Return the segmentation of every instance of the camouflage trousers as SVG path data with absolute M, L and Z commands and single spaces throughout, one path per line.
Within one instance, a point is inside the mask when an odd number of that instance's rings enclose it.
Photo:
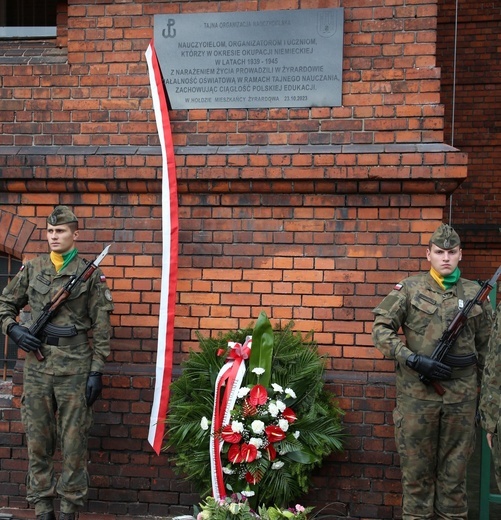
M 466 489 L 466 473 L 468 461 L 473 452 L 475 443 L 475 422 L 476 400 L 448 405 L 438 401 L 424 401 L 405 395 L 398 395 L 397 406 L 393 413 L 395 428 L 395 435 L 402 475 L 403 499 L 403 511 L 402 520 L 434 519 L 455 520 L 468 520 L 468 511 Z
M 501 491 L 501 429 L 501 419 L 499 419 L 497 425 L 496 433 L 493 435 L 492 442 L 492 457 L 496 480 L 500 493 Z
M 85 393 L 87 374 L 55 376 L 41 372 L 31 367 L 25 366 L 21 407 L 22 420 L 26 432 L 29 462 L 27 480 L 27 501 L 35 505 L 36 514 L 53 511 L 53 500 L 58 494 L 61 498 L 61 511 L 69 513 L 77 511 L 84 505 L 88 492 L 87 454 L 88 434 L 92 421 L 92 410 L 86 406 Z M 61 473 L 58 480 L 55 475 L 54 458 L 59 437 L 61 452 Z

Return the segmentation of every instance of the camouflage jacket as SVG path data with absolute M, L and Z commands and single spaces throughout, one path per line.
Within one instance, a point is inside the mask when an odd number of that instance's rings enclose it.
M 479 289 L 478 283 L 461 278 L 456 285 L 444 291 L 428 273 L 410 277 L 397 284 L 393 289 L 373 311 L 375 318 L 372 335 L 374 344 L 385 357 L 396 360 L 396 375 L 397 391 L 424 400 L 443 400 L 451 403 L 475 399 L 477 394 L 478 378 L 481 374 L 485 362 L 488 340 L 492 322 L 492 309 L 489 302 L 485 301 L 482 307 L 476 305 L 469 314 L 465 327 L 449 354 L 462 356 L 472 354 L 477 358 L 478 374 L 474 367 L 454 369 L 452 379 L 441 383 L 446 392 L 443 397 L 438 395 L 431 385 L 425 385 L 419 379 L 418 373 L 406 366 L 406 361 L 411 353 L 431 355 L 440 338 L 458 311 L 460 300 L 464 302 L 475 297 Z M 402 329 L 405 339 L 398 333 Z
M 489 342 L 489 348 L 487 356 L 482 385 L 480 404 L 480 409 L 481 423 L 484 430 L 493 434 L 496 430 L 496 426 L 500 418 L 501 402 L 501 302 L 497 308 L 495 319 Z
M 32 352 L 27 355 L 25 363 L 31 365 L 40 371 L 60 375 L 90 371 L 102 372 L 105 361 L 110 352 L 110 313 L 113 309 L 112 297 L 102 272 L 97 268 L 88 280 L 76 286 L 65 303 L 57 310 L 50 323 L 59 326 L 74 326 L 79 334 L 84 338 L 81 344 L 69 347 L 43 346 L 41 351 L 46 358 L 43 362 L 38 362 Z M 87 264 L 78 255 L 58 274 L 48 254 L 44 254 L 24 264 L 18 273 L 4 289 L 0 298 L 0 324 L 5 335 L 8 327 L 14 321 L 24 306 L 29 305 L 33 321 L 37 319 L 46 303 L 68 282 L 71 276 L 80 274 Z M 84 333 L 92 330 L 92 349 Z M 30 327 L 32 319 L 22 325 Z

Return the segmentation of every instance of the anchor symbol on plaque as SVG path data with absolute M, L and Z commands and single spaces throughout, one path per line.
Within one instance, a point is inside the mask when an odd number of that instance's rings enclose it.
M 167 24 L 167 28 L 162 29 L 162 34 L 163 38 L 174 38 L 176 35 L 176 29 L 174 28 L 175 24 L 175 20 L 170 18 L 169 17 Z
M 338 26 L 339 12 L 325 12 L 317 14 L 317 31 L 319 35 L 323 37 L 328 38 L 336 34 Z

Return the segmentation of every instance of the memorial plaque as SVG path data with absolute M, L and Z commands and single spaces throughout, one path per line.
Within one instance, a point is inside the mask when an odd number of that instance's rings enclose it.
M 213 108 L 253 108 L 288 107 L 340 106 L 342 96 L 343 19 L 343 8 L 323 9 L 165 15 L 154 15 L 154 44 L 172 109 Z

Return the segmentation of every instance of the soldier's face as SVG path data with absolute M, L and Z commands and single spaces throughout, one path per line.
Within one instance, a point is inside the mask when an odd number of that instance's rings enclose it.
M 462 257 L 462 250 L 458 247 L 446 250 L 440 248 L 434 244 L 432 244 L 430 249 L 427 249 L 427 258 L 433 268 L 442 276 L 446 276 L 452 273 L 456 268 Z
M 60 254 L 64 254 L 74 248 L 74 243 L 78 236 L 78 230 L 72 230 L 69 225 L 64 225 L 53 226 L 49 224 L 47 226 L 47 238 L 50 250 Z

